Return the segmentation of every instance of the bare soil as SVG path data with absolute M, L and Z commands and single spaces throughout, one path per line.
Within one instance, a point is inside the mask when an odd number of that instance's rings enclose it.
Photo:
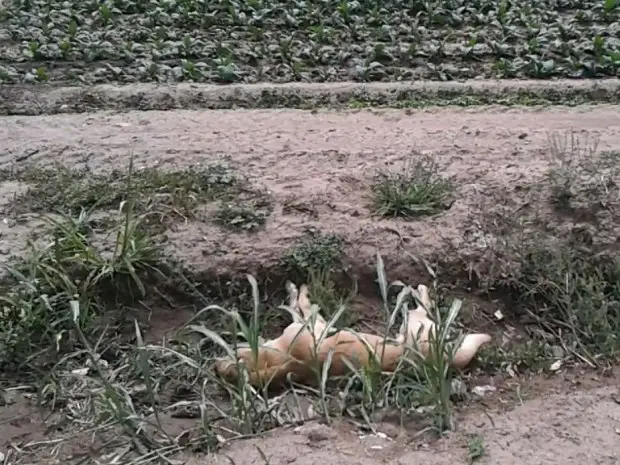
M 354 275 L 372 276 L 377 251 L 384 257 L 389 277 L 415 282 L 428 278 L 402 250 L 409 250 L 442 265 L 444 279 L 460 276 L 480 265 L 487 243 L 473 220 L 493 204 L 517 203 L 545 174 L 549 165 L 547 144 L 549 133 L 573 130 L 580 135 L 600 136 L 599 151 L 620 151 L 620 122 L 616 106 L 601 105 L 539 109 L 491 107 L 402 110 L 301 111 L 297 110 L 138 111 L 3 117 L 0 123 L 0 169 L 30 162 L 43 166 L 58 162 L 71 166 L 87 166 L 96 172 L 125 167 L 132 155 L 137 165 L 171 169 L 207 163 L 223 158 L 269 190 L 275 206 L 264 229 L 252 234 L 232 233 L 203 220 L 178 224 L 165 233 L 167 250 L 198 274 L 263 273 L 278 266 L 283 251 L 311 231 L 333 232 L 344 237 L 346 259 Z M 188 456 L 185 463 L 261 463 L 281 464 L 333 463 L 337 464 L 412 463 L 465 464 L 471 435 L 480 436 L 486 451 L 479 463 L 509 464 L 616 464 L 620 458 L 620 397 L 617 374 L 590 382 L 591 373 L 578 372 L 567 381 L 562 373 L 531 383 L 530 395 L 523 398 L 520 380 L 460 412 L 459 431 L 431 445 L 400 430 L 363 438 L 349 425 L 322 426 L 310 423 L 295 429 L 274 431 L 267 436 L 234 443 L 213 457 Z M 457 186 L 454 204 L 440 215 L 413 221 L 379 218 L 372 213 L 368 191 L 373 173 L 386 166 L 399 167 L 412 153 L 433 155 L 445 176 L 452 176 Z M 30 399 L 17 397 L 0 410 L 2 452 L 7 453 L 10 443 L 38 441 L 46 432 Z M 34 223 L 3 217 L 0 223 L 0 261 L 22 251 Z M 11 196 L 25 187 L 13 182 L 0 185 L 0 212 Z M 162 326 L 178 324 L 182 319 L 169 319 Z
M 548 135 L 573 130 L 580 136 L 600 137 L 599 151 L 620 150 L 620 127 L 615 106 L 600 105 L 593 107 L 534 109 L 495 107 L 463 109 L 318 111 L 281 110 L 109 112 L 87 114 L 4 118 L 0 134 L 0 167 L 27 162 L 48 165 L 59 162 L 71 166 L 87 166 L 94 172 L 128 167 L 132 155 L 136 166 L 155 166 L 165 169 L 178 169 L 225 159 L 267 188 L 276 202 L 265 229 L 252 235 L 234 234 L 206 222 L 191 222 L 167 232 L 169 251 L 200 273 L 257 272 L 275 266 L 284 250 L 312 230 L 335 233 L 343 236 L 353 270 L 373 270 L 377 250 L 386 259 L 388 272 L 395 278 L 410 278 L 412 263 L 401 251 L 400 244 L 430 259 L 439 254 L 446 261 L 446 250 L 459 252 L 453 261 L 467 264 L 469 256 L 478 258 L 484 245 L 470 219 L 492 203 L 514 201 L 544 176 L 548 168 Z M 451 209 L 436 216 L 417 221 L 382 219 L 372 213 L 369 187 L 373 174 L 386 166 L 399 169 L 415 151 L 433 156 L 443 175 L 453 177 L 457 190 Z M 18 249 L 25 236 L 13 234 L 5 224 L 0 231 L 12 250 Z M 2 187 L 4 196 L 11 196 L 17 186 L 9 184 Z
M 620 457 L 618 425 L 620 421 L 620 406 L 614 396 L 618 396 L 618 388 L 599 388 L 586 393 L 543 396 L 521 404 L 509 412 L 500 414 L 480 408 L 463 418 L 457 431 L 437 442 L 430 444 L 418 441 L 414 444 L 406 441 L 399 430 L 378 430 L 377 434 L 362 434 L 347 425 L 328 426 L 311 423 L 292 429 L 274 431 L 265 438 L 253 439 L 236 444 L 213 457 L 189 457 L 186 464 L 270 464 L 274 465 L 287 464 L 311 465 L 325 463 L 354 465 L 432 463 L 439 465 L 464 465 L 469 463 L 469 445 L 473 438 L 480 438 L 484 447 L 484 455 L 475 459 L 476 463 L 506 465 L 526 464 L 549 465 L 590 463 L 599 465 L 616 464 Z

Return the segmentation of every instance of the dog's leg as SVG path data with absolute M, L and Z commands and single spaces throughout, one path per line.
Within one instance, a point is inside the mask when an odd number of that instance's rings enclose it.
M 298 300 L 299 298 L 299 293 L 297 288 L 295 284 L 291 281 L 287 281 L 285 285 L 288 295 L 288 310 L 292 317 L 294 322 L 303 324 L 306 320 L 305 316 L 302 311 L 301 312 Z
M 417 288 L 420 297 L 420 301 L 421 301 L 416 310 L 420 311 L 424 311 L 425 314 L 428 314 L 428 312 L 432 307 L 433 303 L 430 297 L 429 290 L 427 286 L 420 284 Z
M 300 289 L 298 300 L 299 309 L 305 321 L 311 320 L 313 325 L 312 330 L 316 338 L 320 338 L 326 328 L 327 324 L 324 318 L 321 314 L 318 307 L 315 311 L 309 297 L 309 291 L 308 287 L 305 283 Z

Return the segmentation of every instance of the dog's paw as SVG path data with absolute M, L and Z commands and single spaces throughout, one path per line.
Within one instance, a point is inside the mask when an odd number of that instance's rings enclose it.
M 297 286 L 291 281 L 287 280 L 285 284 L 285 288 L 289 296 L 297 296 L 298 292 Z
M 307 285 L 308 284 L 302 284 L 299 290 L 300 297 L 301 296 L 308 298 L 309 294 L 309 289 Z
M 422 305 L 425 307 L 425 310 L 429 310 L 432 306 L 432 302 L 430 296 L 429 289 L 426 285 L 420 284 L 417 286 L 417 290 L 420 296 Z

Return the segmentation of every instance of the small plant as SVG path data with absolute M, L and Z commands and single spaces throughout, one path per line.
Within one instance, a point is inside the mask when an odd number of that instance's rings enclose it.
M 549 366 L 553 357 L 553 352 L 551 347 L 548 343 L 534 339 L 522 344 L 514 345 L 504 349 L 496 346 L 490 346 L 482 349 L 477 356 L 477 366 L 487 373 L 508 373 L 538 372 Z
M 255 232 L 264 226 L 268 217 L 271 212 L 272 206 L 267 198 L 258 200 L 235 202 L 236 203 L 226 202 L 222 202 L 215 215 L 215 221 L 219 224 L 237 230 L 251 232 Z
M 139 230 L 140 218 L 135 216 L 130 206 L 126 206 L 125 212 L 118 223 L 112 228 L 113 242 L 112 254 L 105 254 L 94 245 L 90 231 L 88 214 L 82 213 L 77 219 L 67 216 L 45 219 L 52 231 L 52 240 L 42 247 L 31 246 L 28 259 L 7 268 L 9 278 L 5 285 L 12 288 L 0 297 L 3 315 L 0 330 L 3 363 L 23 363 L 37 357 L 71 349 L 77 341 L 71 330 L 73 323 L 68 309 L 71 302 L 78 296 L 80 327 L 89 334 L 96 330 L 102 316 L 103 308 L 121 301 L 126 302 L 135 301 L 146 295 L 144 280 L 150 276 L 161 277 L 165 275 L 160 266 L 161 256 L 149 238 Z
M 420 158 L 412 155 L 405 163 L 402 169 L 382 172 L 377 175 L 372 188 L 375 212 L 383 216 L 407 217 L 408 218 L 432 214 L 436 213 L 449 207 L 449 197 L 453 190 L 452 182 L 439 176 L 437 167 L 434 161 L 429 158 Z
M 483 438 L 477 435 L 475 435 L 469 439 L 468 444 L 468 459 L 470 463 L 472 463 L 486 455 L 486 449 L 484 443 Z
M 597 152 L 598 140 L 594 140 L 591 144 L 588 140 L 583 141 L 572 131 L 567 135 L 554 134 L 549 137 L 549 160 L 551 164 L 547 177 L 551 185 L 552 202 L 561 207 L 568 207 L 575 194 L 576 189 L 580 189 L 584 179 L 584 174 L 587 178 L 587 172 L 592 172 L 596 162 L 595 157 Z
M 36 69 L 35 74 L 37 81 L 42 82 L 46 82 L 49 80 L 49 76 L 45 67 L 39 67 L 37 68 Z
M 318 273 L 332 272 L 339 266 L 342 253 L 342 240 L 334 234 L 315 234 L 309 238 L 286 250 L 281 261 L 285 271 L 302 280 L 306 280 L 311 272 Z

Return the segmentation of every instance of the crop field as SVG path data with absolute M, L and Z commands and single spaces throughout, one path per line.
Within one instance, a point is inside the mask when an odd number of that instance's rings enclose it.
M 616 0 L 574 1 L 543 0 L 539 1 L 392 0 L 387 2 L 361 1 L 217 0 L 213 1 L 129 0 L 72 2 L 60 0 L 6 0 L 2 17 L 4 27 L 0 60 L 0 80 L 11 83 L 89 84 L 115 82 L 269 82 L 394 81 L 421 79 L 446 80 L 482 78 L 548 77 L 590 78 L 617 77 L 620 67 L 620 26 Z
M 0 462 L 7 464 L 337 464 L 615 464 L 620 460 L 620 262 L 620 9 L 617 1 L 313 0 L 0 0 Z M 221 380 L 214 372 L 214 359 L 231 355 L 239 343 L 275 338 L 292 320 L 284 309 L 286 280 L 305 284 L 332 328 L 396 336 L 404 308 L 416 302 L 400 292 L 405 286 L 429 285 L 434 299 L 430 312 L 443 336 L 428 359 L 405 358 L 390 374 L 373 366 L 334 380 L 319 366 L 312 386 L 291 381 L 280 391 Z M 451 355 L 460 335 L 481 331 L 493 337 L 466 370 L 449 369 L 438 354 Z

